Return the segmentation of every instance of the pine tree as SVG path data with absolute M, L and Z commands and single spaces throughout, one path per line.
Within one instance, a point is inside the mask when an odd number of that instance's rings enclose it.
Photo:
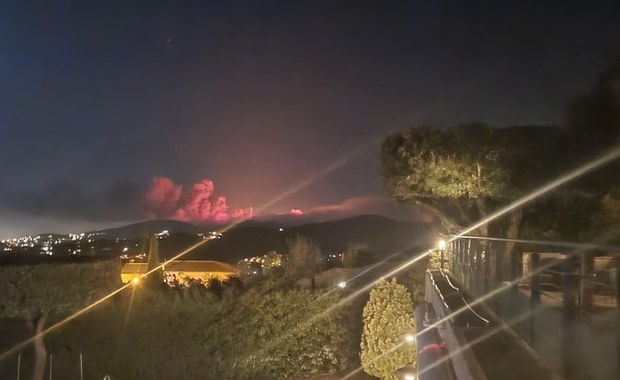
M 156 286 L 161 284 L 163 281 L 163 271 L 161 267 L 157 270 L 153 270 L 160 266 L 159 250 L 158 243 L 158 237 L 154 235 L 150 237 L 149 251 L 147 265 L 147 272 L 155 271 L 147 276 L 147 284 Z
M 285 276 L 291 280 L 295 281 L 301 278 L 310 278 L 314 289 L 314 276 L 320 269 L 322 265 L 322 257 L 320 247 L 316 241 L 307 237 L 297 235 L 293 238 L 287 240 L 288 253 L 283 267 Z
M 397 379 L 396 370 L 406 365 L 416 361 L 416 352 L 413 345 L 404 340 L 406 333 L 414 328 L 414 318 L 413 305 L 410 294 L 404 286 L 397 283 L 395 278 L 391 282 L 382 279 L 370 293 L 370 297 L 363 311 L 364 324 L 361 343 L 361 361 L 364 371 L 370 375 L 386 380 Z

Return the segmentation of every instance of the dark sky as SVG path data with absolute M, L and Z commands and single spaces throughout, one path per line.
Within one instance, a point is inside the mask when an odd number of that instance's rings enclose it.
M 256 214 L 337 205 L 356 197 L 380 196 L 378 145 L 381 137 L 393 131 L 421 123 L 444 125 L 480 120 L 494 125 L 562 124 L 565 101 L 585 91 L 597 74 L 618 56 L 620 44 L 620 7 L 617 1 L 361 1 L 263 1 L 129 1 L 4 1 L 0 3 L 0 160 L 2 168 L 0 187 L 0 236 L 24 231 L 82 229 L 98 224 L 142 219 L 141 200 L 153 178 L 161 175 L 187 187 L 206 178 L 213 180 L 217 192 L 226 195 L 231 207 L 253 206 Z M 319 177 L 303 189 L 262 210 L 263 205 L 308 178 Z M 319 175 L 344 156 L 351 159 L 326 175 Z

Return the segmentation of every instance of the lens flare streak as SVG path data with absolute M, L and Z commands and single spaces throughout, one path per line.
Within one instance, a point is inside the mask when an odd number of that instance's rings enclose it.
M 516 239 L 512 238 L 506 238 L 488 237 L 480 236 L 465 235 L 457 237 L 464 239 L 485 240 L 490 241 L 507 242 L 520 243 L 525 244 L 549 246 L 567 248 L 579 248 L 585 250 L 590 250 L 595 249 L 613 251 L 620 251 L 620 247 L 618 246 L 589 243 L 583 243 L 563 241 L 541 240 Z
M 454 357 L 464 351 L 469 349 L 482 342 L 494 335 L 506 327 L 504 324 L 500 324 L 482 335 L 453 351 L 452 351 L 447 355 L 419 369 L 418 373 L 418 377 L 419 377 L 426 372 L 431 370 L 449 361 Z M 530 316 L 532 312 L 528 312 L 522 314 L 519 316 L 506 322 L 507 325 L 512 325 L 520 322 L 526 319 Z

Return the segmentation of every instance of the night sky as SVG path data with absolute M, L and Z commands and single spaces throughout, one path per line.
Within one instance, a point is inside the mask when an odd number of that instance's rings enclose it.
M 181 204 L 191 198 L 191 186 L 209 178 L 228 209 L 253 207 L 255 217 L 295 210 L 345 210 L 362 213 L 382 203 L 379 170 L 380 138 L 393 131 L 420 124 L 447 125 L 478 120 L 494 125 L 562 125 L 565 102 L 588 89 L 596 76 L 620 54 L 620 7 L 617 1 L 321 1 L 178 1 L 5 1 L 0 2 L 0 160 L 2 168 L 0 187 L 0 237 L 28 232 L 83 230 L 122 222 L 183 214 L 183 220 L 192 220 L 191 212 Z M 270 201 L 310 178 L 316 178 L 304 188 L 265 207 Z M 166 198 L 172 205 L 145 206 L 145 194 Z M 166 178 L 170 180 L 169 193 L 158 193 L 153 185 Z

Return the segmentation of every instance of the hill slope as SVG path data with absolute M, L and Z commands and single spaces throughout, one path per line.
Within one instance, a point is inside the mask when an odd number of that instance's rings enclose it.
M 286 240 L 298 234 L 317 239 L 324 255 L 341 253 L 350 244 L 358 243 L 365 244 L 372 250 L 386 256 L 401 250 L 423 249 L 433 244 L 434 236 L 432 227 L 427 223 L 401 222 L 377 216 L 361 216 L 348 219 L 289 227 L 270 222 L 259 222 L 243 223 L 224 232 L 221 238 L 207 242 L 184 257 L 190 259 L 207 259 L 234 262 L 246 257 L 262 255 L 272 250 L 285 252 Z M 160 255 L 165 258 L 170 258 L 185 248 L 199 241 L 197 235 L 187 232 L 179 232 L 161 241 Z

